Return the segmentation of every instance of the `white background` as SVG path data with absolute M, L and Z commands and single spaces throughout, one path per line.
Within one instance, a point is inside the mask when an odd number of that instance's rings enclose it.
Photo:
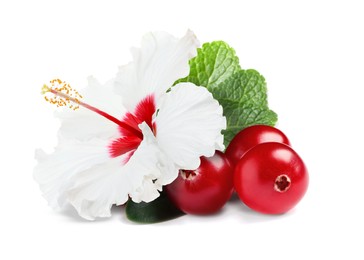
M 0 185 L 0 259 L 211 259 L 332 259 L 363 259 L 364 209 L 363 132 L 363 99 L 362 95 L 364 63 L 364 9 L 359 1 L 229 1 L 164 1 L 160 0 L 130 1 L 15 1 L 0 0 L 0 121 L 1 180 Z M 201 42 L 224 40 L 234 47 L 244 68 L 255 68 L 264 75 L 268 83 L 270 107 L 279 114 L 279 127 L 288 135 L 295 149 L 306 162 L 310 172 L 310 185 L 307 195 L 294 210 L 282 216 L 267 216 L 252 212 L 236 200 L 229 202 L 220 214 L 207 217 L 185 216 L 176 220 L 154 225 L 139 225 L 129 222 L 119 208 L 113 210 L 113 217 L 102 221 L 90 222 L 82 220 L 70 209 L 62 213 L 52 211 L 42 197 L 37 184 L 32 179 L 34 149 L 40 147 L 50 150 L 56 143 L 57 122 L 52 115 L 55 108 L 44 102 L 40 94 L 42 84 L 57 76 L 76 86 L 84 87 L 88 75 L 93 75 L 103 82 L 114 76 L 118 67 L 130 61 L 129 47 L 138 45 L 143 34 L 149 31 L 163 30 L 181 37 L 189 27 L 193 30 Z

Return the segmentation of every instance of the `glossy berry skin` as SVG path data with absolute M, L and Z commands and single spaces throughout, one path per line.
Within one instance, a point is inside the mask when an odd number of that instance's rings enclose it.
M 201 157 L 201 163 L 198 169 L 191 171 L 180 170 L 179 175 L 175 181 L 165 187 L 168 196 L 177 207 L 184 212 L 190 214 L 197 214 L 201 215 L 214 213 L 220 210 L 230 198 L 233 191 L 233 169 L 229 161 L 223 153 L 219 151 L 216 151 L 213 157 Z
M 232 140 L 226 150 L 226 154 L 232 164 L 236 165 L 240 159 L 248 150 L 261 143 L 270 142 L 277 142 L 289 145 L 291 144 L 285 134 L 278 129 L 270 126 L 264 125 L 255 125 L 246 128 L 239 132 Z
M 309 177 L 305 164 L 296 152 L 289 146 L 279 143 L 262 143 L 249 150 L 241 159 L 235 168 L 234 177 L 234 186 L 237 193 L 242 202 L 252 209 L 259 212 L 269 214 L 279 214 L 287 212 L 295 206 L 302 198 L 307 190 Z

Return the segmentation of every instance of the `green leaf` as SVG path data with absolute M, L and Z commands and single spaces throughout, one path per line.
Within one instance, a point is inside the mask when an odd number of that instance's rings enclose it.
M 217 99 L 221 105 L 228 108 L 233 107 L 250 106 L 267 107 L 267 90 L 266 83 L 264 77 L 255 70 L 249 69 L 251 70 L 241 70 L 231 76 L 221 83 L 215 88 L 211 91 L 215 99 Z
M 184 215 L 184 213 L 174 206 L 174 205 L 168 198 L 166 194 L 162 192 L 159 197 L 155 200 L 149 203 L 142 202 L 136 203 L 131 200 L 128 201 L 126 207 L 126 214 L 128 219 L 135 222 L 142 223 L 156 223 L 173 219 L 178 217 Z
M 231 76 L 221 83 L 211 91 L 215 99 L 217 99 L 223 108 L 224 114 L 227 120 L 227 128 L 224 132 L 224 141 L 225 145 L 228 145 L 233 137 L 241 130 L 249 126 L 258 124 L 275 125 L 277 118 L 277 114 L 269 109 L 267 99 L 267 89 L 264 77 L 254 70 L 240 70 L 240 71 Z
M 250 126 L 259 124 L 268 125 L 274 126 L 277 121 L 277 114 L 273 111 L 268 109 L 264 109 L 256 107 L 240 107 L 233 109 L 224 109 L 224 114 L 227 119 L 227 129 L 223 130 L 225 147 L 227 147 L 236 134 L 243 129 Z
M 185 78 L 178 80 L 175 84 L 181 82 L 190 82 L 196 85 L 205 87 L 212 93 L 214 97 L 222 105 L 227 122 L 227 129 L 223 131 L 224 137 L 224 143 L 226 147 L 235 135 L 241 130 L 251 125 L 262 124 L 274 126 L 277 121 L 277 114 L 269 109 L 267 99 L 267 89 L 264 77 L 254 70 L 242 70 L 239 64 L 239 60 L 235 53 L 234 49 L 224 42 L 220 41 L 203 44 L 202 48 L 197 50 L 197 56 L 190 60 L 190 74 Z
M 190 60 L 190 74 L 185 78 L 179 80 L 175 83 L 184 82 L 190 82 L 195 84 L 195 85 L 207 87 L 210 90 L 214 88 L 224 81 L 236 72 L 240 70 L 239 60 L 235 53 L 234 49 L 232 48 L 226 43 L 222 41 L 214 41 L 216 42 L 202 44 L 204 45 L 197 50 L 197 56 Z

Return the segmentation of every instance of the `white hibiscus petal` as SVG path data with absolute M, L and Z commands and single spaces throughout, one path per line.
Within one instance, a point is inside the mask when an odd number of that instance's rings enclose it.
M 89 220 L 93 220 L 97 217 L 110 217 L 111 213 L 110 210 L 113 204 L 120 205 L 126 202 L 128 198 L 128 192 L 130 185 L 128 180 L 122 173 L 122 164 L 119 158 L 111 158 L 102 164 L 101 164 L 77 174 L 71 179 L 72 186 L 67 193 L 67 199 L 76 209 L 81 217 Z
M 144 201 L 149 202 L 160 196 L 157 190 L 161 191 L 163 185 L 169 184 L 171 182 L 178 176 L 178 170 L 173 162 L 159 148 L 155 137 L 146 123 L 143 123 L 139 126 L 143 133 L 143 141 L 125 167 L 125 173 L 130 174 L 130 178 L 134 181 L 132 190 L 130 194 L 131 198 L 136 202 Z
M 44 197 L 45 197 L 51 207 L 57 209 L 63 207 L 66 203 L 66 192 L 71 184 L 70 179 L 76 174 L 108 160 L 109 158 L 106 141 L 98 139 L 92 139 L 86 143 L 75 141 L 61 142 L 52 154 L 46 154 L 41 150 L 37 150 L 35 156 L 38 161 L 37 165 L 34 169 L 34 178 L 39 185 Z
M 128 195 L 136 202 L 144 201 L 149 202 L 158 197 L 161 189 L 161 184 L 177 177 L 178 171 L 170 160 L 162 161 L 161 158 L 165 159 L 167 158 L 158 148 L 155 137 L 146 123 L 140 125 L 144 136 L 143 140 L 128 162 L 124 165 L 122 165 L 120 158 L 109 159 L 106 163 L 97 166 L 75 175 L 72 179 L 73 186 L 68 192 L 68 199 L 82 217 L 92 220 L 98 217 L 107 217 L 111 215 L 110 210 L 113 204 L 119 205 L 124 203 L 128 200 Z
M 224 150 L 223 137 L 220 131 L 226 128 L 226 120 L 223 114 L 222 108 L 209 91 L 203 87 L 198 87 L 191 83 L 181 83 L 173 87 L 171 91 L 165 95 L 159 104 L 157 104 L 158 113 L 155 119 L 158 145 L 162 151 L 182 169 L 196 169 L 200 163 L 199 156 L 212 156 L 216 150 Z
M 145 176 L 143 180 L 142 184 L 139 189 L 131 193 L 131 197 L 133 201 L 138 203 L 142 201 L 146 202 L 150 202 L 159 197 L 160 193 L 159 192 L 160 188 L 155 184 L 155 180 L 151 179 L 154 177 L 149 176 Z
M 75 111 L 66 108 L 56 111 L 55 116 L 61 120 L 61 126 L 58 133 L 60 138 L 69 139 L 75 139 L 83 141 L 93 138 L 99 138 L 108 139 L 116 137 L 118 134 L 118 129 L 114 122 L 112 122 L 103 117 L 98 114 L 83 107 L 81 107 Z M 88 77 L 88 86 L 84 89 L 80 91 L 85 102 L 117 118 L 121 119 L 125 112 L 125 108 L 123 107 L 121 97 L 115 94 L 113 88 L 113 80 L 110 81 L 103 85 L 98 82 L 94 77 Z
M 196 55 L 199 44 L 194 34 L 189 30 L 184 37 L 180 39 L 174 37 L 166 33 L 161 32 L 151 33 L 144 36 L 140 49 L 132 48 L 133 61 L 127 65 L 120 68 L 115 80 L 115 88 L 117 93 L 124 97 L 129 97 L 122 102 L 128 110 L 132 111 L 138 102 L 149 94 L 154 93 L 156 100 L 169 89 L 177 79 L 187 76 L 189 72 L 189 59 Z

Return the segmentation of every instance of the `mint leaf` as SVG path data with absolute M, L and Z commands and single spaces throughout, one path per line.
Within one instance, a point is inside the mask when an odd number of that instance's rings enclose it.
M 250 126 L 259 124 L 268 125 L 274 126 L 277 121 L 277 114 L 271 110 L 252 106 L 245 107 L 239 107 L 232 109 L 224 109 L 224 114 L 227 119 L 227 129 L 223 130 L 225 147 L 227 147 L 236 134 L 243 129 Z
M 215 88 L 211 91 L 215 99 L 217 99 L 222 106 L 228 108 L 234 108 L 243 106 L 251 106 L 266 107 L 268 106 L 267 99 L 267 89 L 266 85 L 265 78 L 261 75 L 255 70 L 249 69 L 251 70 L 241 70 L 231 76 L 221 83 Z
M 234 51 L 229 45 L 222 41 L 216 41 L 211 43 L 205 43 L 202 47 L 197 50 L 197 56 L 190 60 L 190 74 L 185 78 L 178 80 L 175 84 L 181 82 L 190 82 L 196 85 L 206 87 L 219 102 L 223 106 L 224 115 L 227 120 L 227 129 L 223 131 L 224 137 L 224 143 L 226 147 L 235 135 L 243 129 L 251 125 L 262 124 L 274 126 L 277 121 L 277 114 L 269 109 L 267 99 L 267 89 L 264 77 L 254 70 L 242 70 L 239 64 L 239 60 Z
M 136 203 L 131 200 L 128 201 L 126 207 L 126 215 L 129 220 L 140 223 L 155 223 L 170 220 L 178 217 L 184 215 L 184 213 L 174 206 L 174 205 L 168 198 L 166 194 L 163 191 L 158 198 L 153 201 L 149 203 L 142 202 Z
M 215 99 L 217 99 L 223 108 L 224 114 L 227 120 L 227 128 L 224 132 L 224 142 L 227 147 L 231 140 L 240 130 L 249 126 L 258 124 L 275 125 L 277 118 L 277 114 L 269 109 L 267 99 L 267 89 L 264 77 L 254 70 L 250 69 L 251 70 L 241 70 L 228 78 L 213 89 L 211 91 Z
M 229 45 L 222 41 L 214 41 L 216 42 L 202 44 L 204 45 L 197 50 L 197 56 L 191 59 L 189 63 L 190 65 L 190 74 L 185 78 L 179 80 L 175 83 L 184 82 L 190 82 L 195 84 L 195 85 L 207 87 L 210 90 L 214 88 L 224 81 L 236 72 L 240 70 L 239 60 L 235 53 L 234 49 L 229 46 Z

